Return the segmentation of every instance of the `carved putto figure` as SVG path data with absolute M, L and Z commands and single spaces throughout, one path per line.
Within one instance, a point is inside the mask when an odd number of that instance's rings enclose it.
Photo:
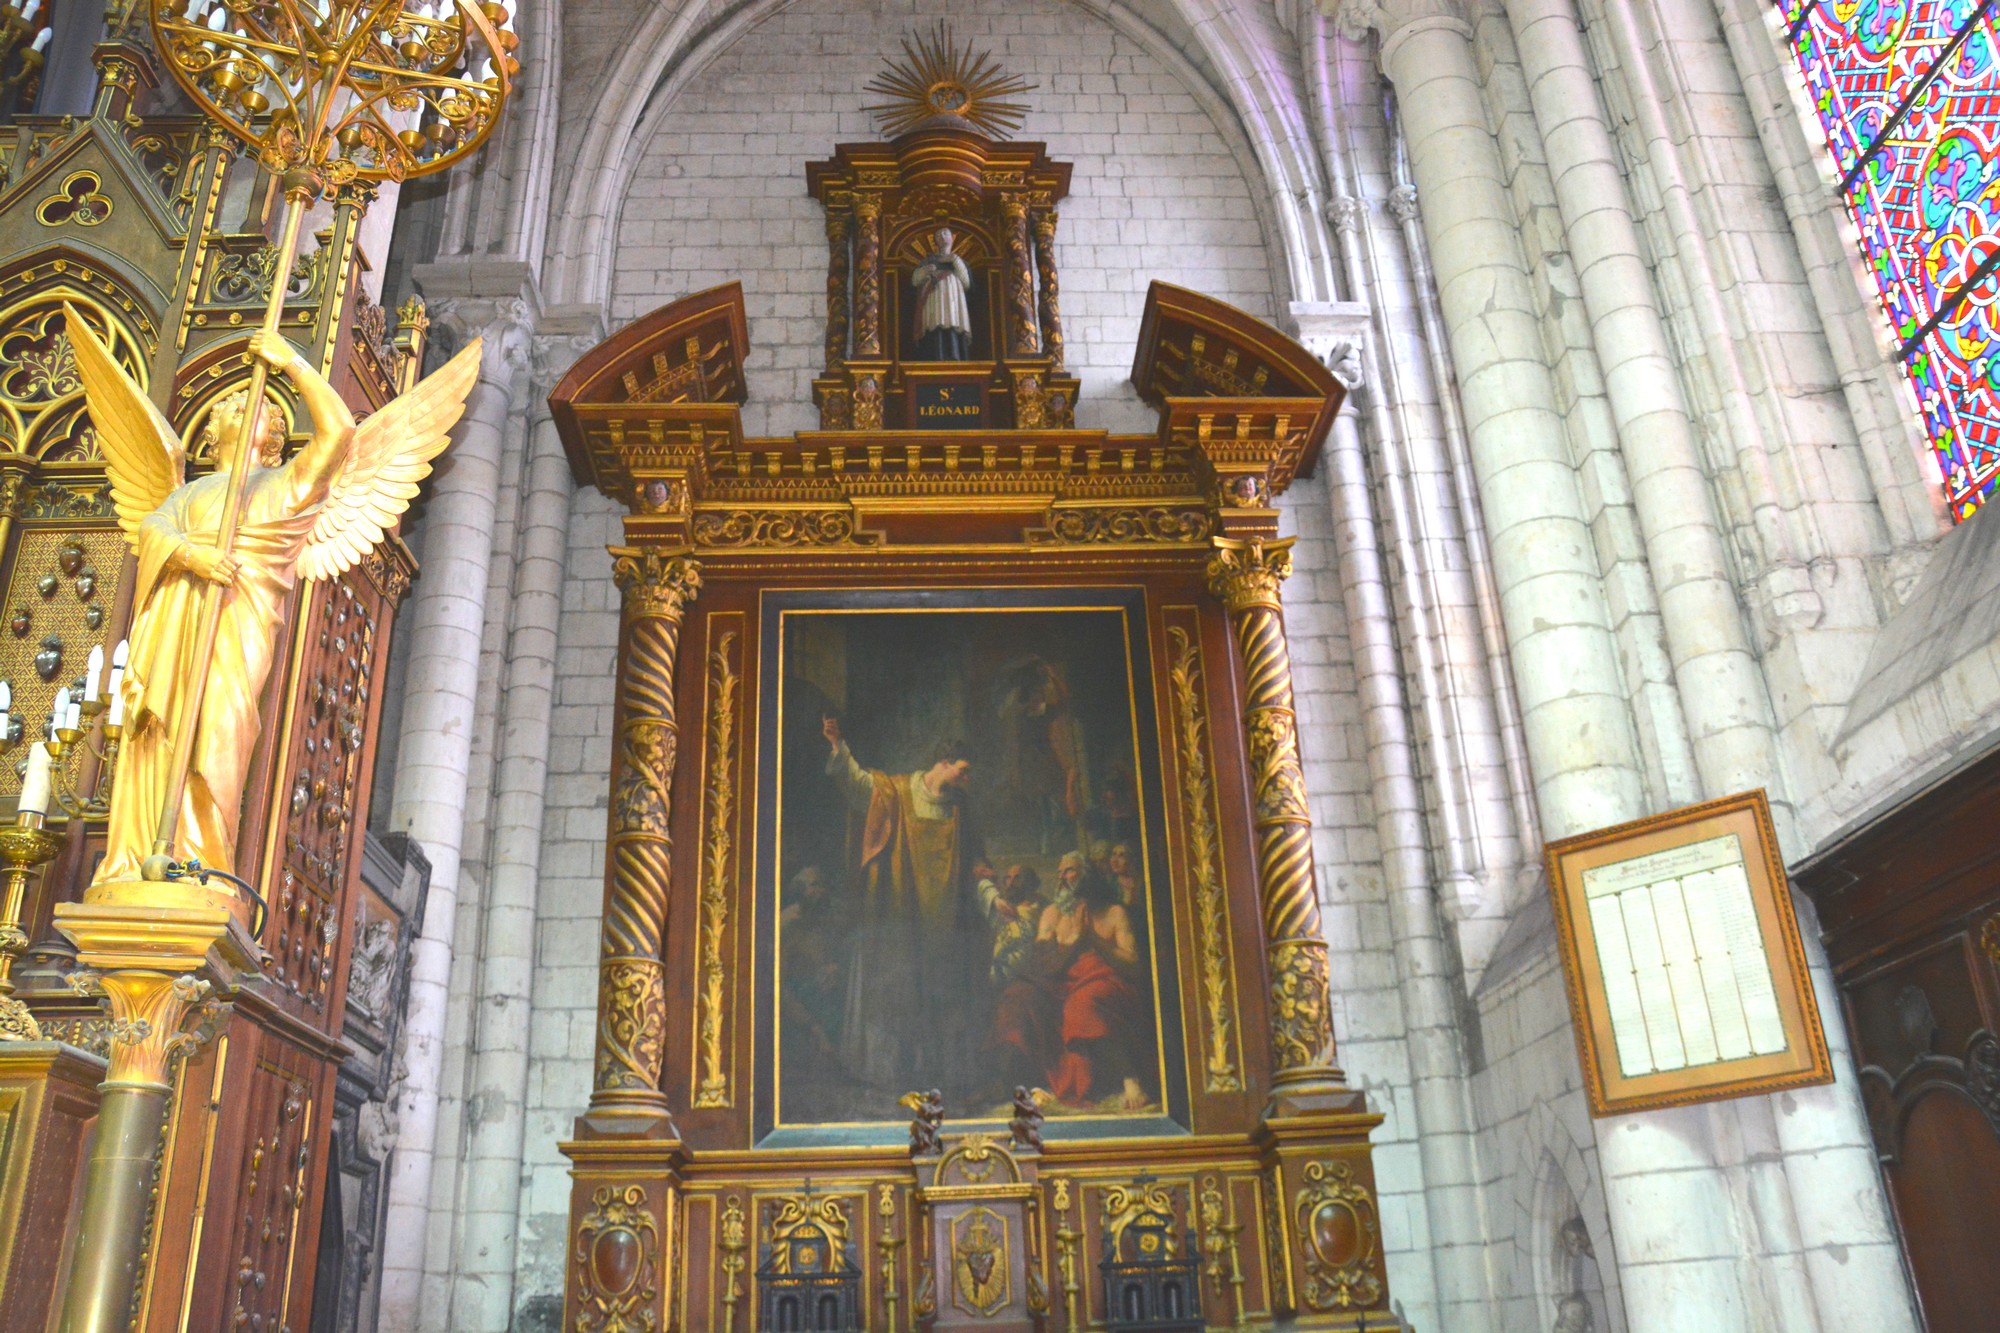
M 332 578 L 357 564 L 398 520 L 448 439 L 476 377 L 480 347 L 476 340 L 439 371 L 358 424 L 335 389 L 278 334 L 258 332 L 248 352 L 291 381 L 312 421 L 312 437 L 289 462 L 275 401 L 259 414 L 249 460 L 236 457 L 248 395 L 237 394 L 211 408 L 206 433 L 216 470 L 186 481 L 184 445 L 177 432 L 72 311 L 67 322 L 120 523 L 137 555 L 129 661 L 123 683 L 125 734 L 98 883 L 138 879 L 159 830 L 183 728 L 194 730 L 172 855 L 232 871 L 248 767 L 259 733 L 259 702 L 296 580 Z M 233 469 L 246 465 L 237 530 L 226 547 L 220 544 Z M 209 659 L 197 660 L 208 594 L 221 597 L 220 615 Z M 193 681 L 207 674 L 197 717 L 188 717 Z
M 926 1091 L 912 1091 L 899 1099 L 899 1105 L 914 1112 L 910 1127 L 910 1152 L 912 1157 L 936 1156 L 942 1153 L 941 1130 L 945 1119 L 941 1091 L 937 1089 Z
M 917 360 L 965 361 L 971 358 L 971 321 L 968 294 L 972 277 L 964 260 L 953 252 L 954 235 L 949 228 L 941 228 L 933 235 L 934 248 L 911 272 L 910 283 L 919 300 Z
M 1008 1124 L 1013 1144 L 1016 1149 L 1039 1151 L 1043 1146 L 1042 1137 L 1043 1111 L 1032 1092 L 1026 1086 L 1016 1086 L 1013 1095 L 1013 1115 Z

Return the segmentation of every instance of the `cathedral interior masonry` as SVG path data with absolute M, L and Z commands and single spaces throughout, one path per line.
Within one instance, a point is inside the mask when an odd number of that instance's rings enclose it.
M 2000 1295 L 2000 516 L 2000 10 L 1967 0 L 0 0 L 0 1218 L 0 1333 L 1197 1333 L 1986 1333 Z

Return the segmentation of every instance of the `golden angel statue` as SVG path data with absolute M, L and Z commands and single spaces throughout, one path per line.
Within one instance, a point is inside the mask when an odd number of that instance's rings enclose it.
M 185 450 L 177 432 L 72 311 L 67 324 L 120 524 L 137 554 L 129 660 L 123 683 L 124 738 L 110 807 L 107 851 L 94 882 L 137 880 L 156 840 L 174 774 L 176 743 L 183 727 L 195 728 L 172 852 L 216 870 L 233 871 L 249 761 L 259 736 L 259 704 L 296 580 L 332 578 L 357 564 L 397 521 L 443 448 L 476 379 L 481 348 L 477 339 L 432 375 L 358 424 L 334 388 L 278 333 L 258 332 L 248 351 L 291 381 L 312 423 L 311 439 L 287 462 L 278 404 L 268 399 L 247 461 L 236 457 L 249 395 L 243 390 L 213 406 L 205 429 L 216 470 L 184 481 Z M 236 530 L 226 548 L 221 543 L 232 468 L 247 464 Z M 221 597 L 220 613 L 210 660 L 197 662 L 207 594 Z M 188 717 L 192 681 L 206 671 L 197 717 Z

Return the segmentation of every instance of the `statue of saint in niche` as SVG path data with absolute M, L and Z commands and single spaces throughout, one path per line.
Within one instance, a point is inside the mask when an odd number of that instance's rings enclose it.
M 918 298 L 918 341 L 915 359 L 938 361 L 965 361 L 971 358 L 971 322 L 968 295 L 972 278 L 965 262 L 952 251 L 954 237 L 949 228 L 941 228 L 933 236 L 935 248 L 918 263 L 909 280 Z

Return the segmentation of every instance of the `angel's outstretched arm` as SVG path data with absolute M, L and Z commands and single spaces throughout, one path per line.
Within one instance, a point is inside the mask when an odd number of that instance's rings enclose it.
M 356 428 L 354 417 L 334 387 L 292 347 L 283 335 L 261 331 L 251 337 L 250 351 L 276 372 L 283 374 L 294 385 L 314 425 L 311 440 L 286 467 L 297 488 L 316 499 L 346 454 Z

